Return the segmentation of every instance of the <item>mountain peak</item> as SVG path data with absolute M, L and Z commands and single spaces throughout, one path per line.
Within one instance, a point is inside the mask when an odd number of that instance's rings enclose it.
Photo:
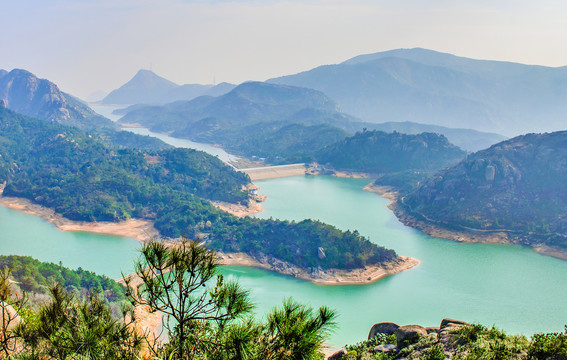
M 113 91 L 101 101 L 106 104 L 127 104 L 154 103 L 158 99 L 169 91 L 180 86 L 173 82 L 157 75 L 152 70 L 140 69 L 133 78 L 119 88 Z

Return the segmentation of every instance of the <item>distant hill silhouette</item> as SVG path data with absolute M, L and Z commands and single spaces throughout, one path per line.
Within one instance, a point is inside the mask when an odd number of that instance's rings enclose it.
M 338 103 L 342 110 L 366 121 L 375 123 L 408 121 L 457 128 L 466 128 L 499 133 L 512 136 L 528 132 L 553 131 L 565 128 L 564 115 L 567 110 L 567 67 L 554 68 L 505 62 L 470 59 L 424 49 L 402 49 L 358 56 L 339 64 L 322 66 L 297 74 L 272 79 L 267 82 L 312 88 L 323 92 Z
M 61 91 L 56 84 L 44 79 L 40 79 L 28 71 L 20 69 L 15 69 L 9 72 L 0 70 L 0 101 L 9 109 L 19 113 L 46 121 L 86 129 L 105 127 L 114 128 L 115 124 L 109 120 L 97 114 L 80 100 Z
M 152 106 L 137 108 L 127 113 L 120 121 L 126 123 L 139 123 L 155 131 L 168 132 L 173 131 L 188 138 L 198 138 L 216 131 L 228 130 L 231 128 L 242 127 L 259 123 L 279 122 L 292 118 L 294 123 L 325 123 L 325 118 L 332 118 L 334 114 L 338 113 L 348 122 L 351 118 L 339 112 L 337 104 L 331 100 L 321 92 L 309 89 L 256 82 L 249 82 L 240 85 L 227 94 L 217 97 L 203 96 L 190 101 L 175 102 L 164 106 Z
M 142 70 L 138 71 L 134 77 L 126 83 L 106 96 L 102 101 L 103 104 L 142 104 L 155 105 L 168 103 L 183 100 L 190 100 L 203 95 L 218 96 L 227 93 L 236 86 L 226 83 L 221 83 L 217 85 L 210 85 L 192 84 L 178 85 L 160 76 L 149 70 Z

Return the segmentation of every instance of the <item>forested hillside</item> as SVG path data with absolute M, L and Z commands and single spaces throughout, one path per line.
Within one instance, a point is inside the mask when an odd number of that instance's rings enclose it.
M 408 135 L 395 132 L 390 134 L 380 131 L 363 131 L 329 146 L 318 151 L 315 156 L 318 162 L 322 164 L 328 164 L 336 169 L 356 171 L 377 174 L 391 173 L 409 170 L 437 170 L 455 164 L 465 156 L 465 152 L 449 142 L 444 136 L 431 133 L 424 133 L 416 135 Z
M 33 202 L 50 208 L 72 220 L 99 221 L 116 221 L 133 217 L 153 220 L 161 234 L 168 237 L 208 235 L 209 243 L 216 249 L 227 251 L 243 251 L 255 256 L 263 255 L 284 260 L 301 267 L 350 268 L 398 260 L 395 252 L 376 246 L 357 233 L 340 231 L 326 224 L 308 221 L 297 223 L 276 220 L 240 219 L 216 209 L 204 199 L 246 203 L 249 195 L 242 189 L 250 180 L 244 173 L 236 172 L 216 158 L 202 152 L 188 149 L 149 151 L 111 148 L 96 138 L 77 129 L 44 122 L 16 114 L 6 109 L 0 109 L 0 181 L 6 181 L 4 195 L 27 198 Z M 328 253 L 326 257 L 319 258 L 319 247 Z
M 489 231 L 505 230 L 511 238 L 532 245 L 543 244 L 567 248 L 567 192 L 565 186 L 567 179 L 567 131 L 553 133 L 531 134 L 517 137 L 471 155 L 457 165 L 438 173 L 412 193 L 406 196 L 401 203 L 409 213 L 445 227 L 465 230 L 468 228 Z

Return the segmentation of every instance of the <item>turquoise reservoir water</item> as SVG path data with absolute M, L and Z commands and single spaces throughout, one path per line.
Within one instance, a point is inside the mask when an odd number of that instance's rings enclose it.
M 418 258 L 421 262 L 420 266 L 369 285 L 347 286 L 328 286 L 318 285 L 258 269 L 234 266 L 222 268 L 226 275 L 237 278 L 244 287 L 250 289 L 260 315 L 281 302 L 282 298 L 291 296 L 313 306 L 327 305 L 338 310 L 339 327 L 329 342 L 335 347 L 365 339 L 372 324 L 383 321 L 392 321 L 403 324 L 437 325 L 443 317 L 451 317 L 498 327 L 514 333 L 530 334 L 540 331 L 561 331 L 567 322 L 567 285 L 567 262 L 539 255 L 528 249 L 516 246 L 476 244 L 464 244 L 432 238 L 399 223 L 387 207 L 388 201 L 374 194 L 362 192 L 366 180 L 342 179 L 321 176 L 311 177 L 307 176 L 258 181 L 262 193 L 268 195 L 268 200 L 263 204 L 265 211 L 257 216 L 300 220 L 306 218 L 319 219 L 343 229 L 356 229 L 372 241 L 394 249 L 400 254 Z M 60 262 L 71 268 L 81 267 L 116 278 L 120 276 L 121 271 L 129 272 L 139 244 L 132 239 L 83 233 L 62 232 L 42 219 L 0 207 L 0 253 L 29 255 L 45 261 Z

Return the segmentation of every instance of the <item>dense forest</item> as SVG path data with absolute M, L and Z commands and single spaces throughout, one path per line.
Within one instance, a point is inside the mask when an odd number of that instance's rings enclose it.
M 32 293 L 47 294 L 49 287 L 56 283 L 60 283 L 63 287 L 69 291 L 90 291 L 103 294 L 107 300 L 111 302 L 125 300 L 125 288 L 114 280 L 82 269 L 72 270 L 61 265 L 51 263 L 43 262 L 27 256 L 9 255 L 11 256 L 0 256 L 0 269 L 7 267 L 11 270 L 11 274 L 14 281 L 20 289 L 28 293 Z
M 240 219 L 216 209 L 206 199 L 246 204 L 249 195 L 242 188 L 250 181 L 246 174 L 232 170 L 218 159 L 202 152 L 186 149 L 173 149 L 156 151 L 111 148 L 96 137 L 78 130 L 25 117 L 0 108 L 0 182 L 6 182 L 3 195 L 26 198 L 36 203 L 50 208 L 72 220 L 97 221 L 117 221 L 133 217 L 153 220 L 161 235 L 169 237 L 186 236 L 190 237 L 207 236 L 212 247 L 225 251 L 244 251 L 254 256 L 264 255 L 284 260 L 303 267 L 352 268 L 396 260 L 395 252 L 377 246 L 355 232 L 343 232 L 325 224 L 309 221 L 294 223 L 276 220 Z M 322 259 L 318 257 L 319 248 L 323 248 L 327 255 Z
M 442 135 L 430 133 L 424 133 L 416 135 L 408 135 L 395 132 L 387 133 L 380 131 L 361 131 L 354 135 L 318 151 L 316 157 L 319 163 L 331 165 L 333 168 L 378 174 L 389 173 L 411 170 L 437 170 L 457 163 L 465 156 L 465 152 L 452 144 Z
M 551 133 L 523 135 L 497 144 L 488 149 L 470 155 L 460 163 L 448 169 L 437 173 L 408 195 L 400 203 L 410 214 L 442 226 L 459 230 L 506 231 L 511 238 L 530 245 L 543 244 L 567 248 L 567 222 L 564 215 L 567 211 L 567 194 L 565 186 L 567 179 L 567 131 Z
M 273 164 L 308 163 L 316 160 L 314 154 L 317 150 L 341 140 L 347 136 L 346 132 L 333 126 L 325 124 L 313 125 L 305 125 L 294 123 L 290 124 L 275 123 L 259 124 L 242 128 L 215 132 L 216 140 L 224 144 L 226 148 L 237 154 L 241 154 L 250 158 L 262 158 L 266 163 Z

